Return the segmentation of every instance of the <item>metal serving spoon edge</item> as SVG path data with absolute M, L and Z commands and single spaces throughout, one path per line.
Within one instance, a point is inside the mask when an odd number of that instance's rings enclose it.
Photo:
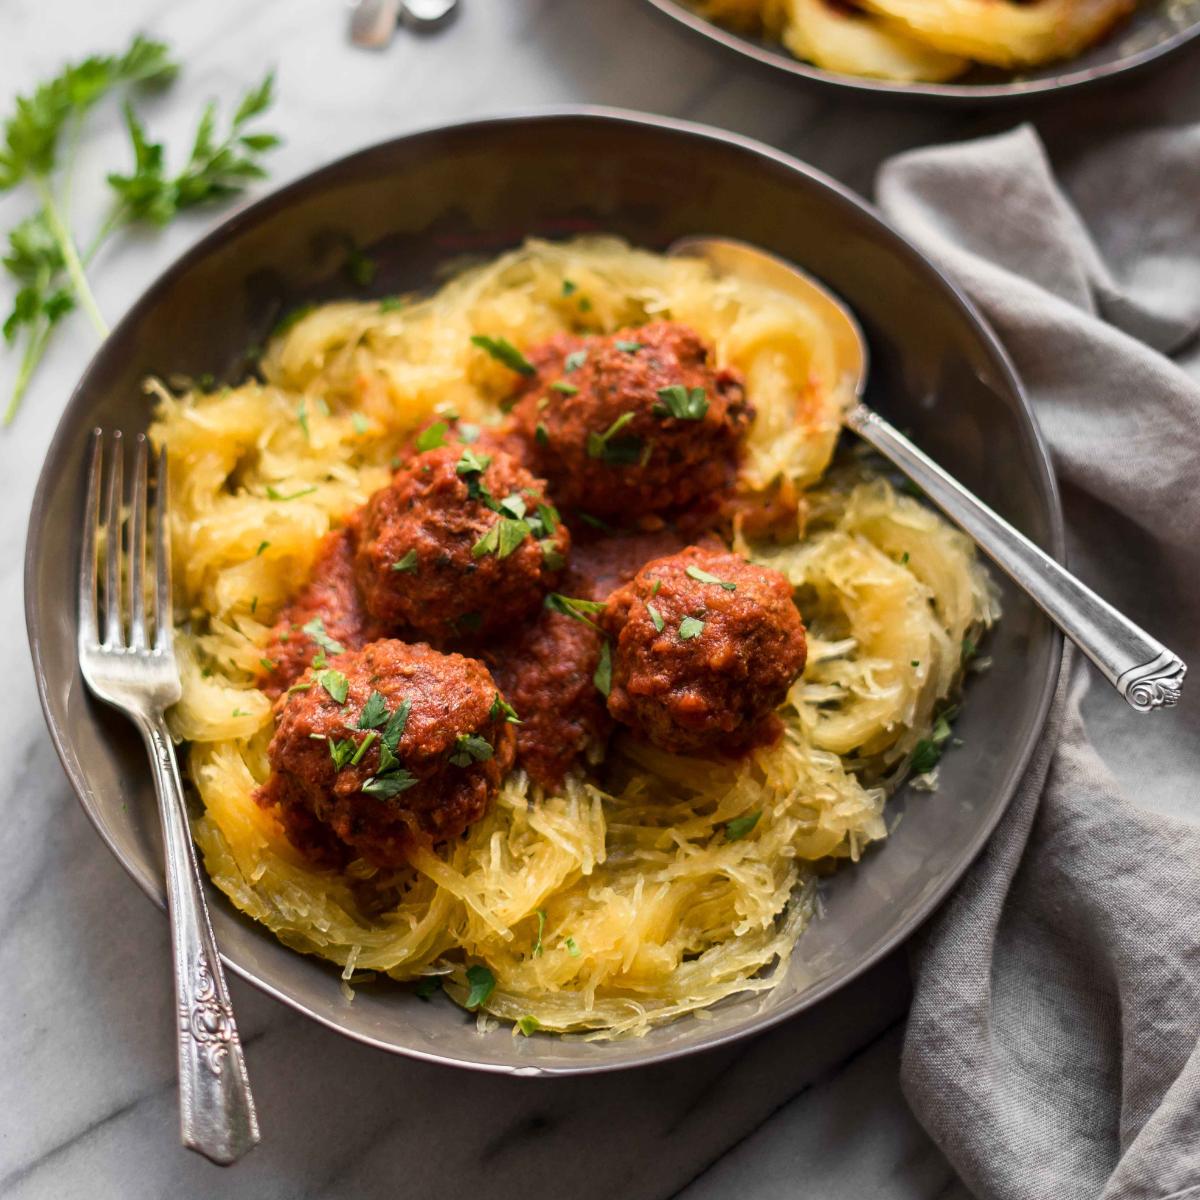
M 844 424 L 900 469 L 1012 579 L 1092 662 L 1135 710 L 1145 712 L 1177 704 L 1187 668 L 1179 657 L 1110 605 L 968 490 L 863 401 L 868 371 L 868 345 L 852 312 L 828 290 L 793 264 L 747 243 L 725 238 L 693 236 L 677 240 L 667 250 L 668 255 L 704 259 L 718 275 L 730 274 L 758 280 L 776 290 L 801 297 L 825 315 L 852 398 L 843 417 Z

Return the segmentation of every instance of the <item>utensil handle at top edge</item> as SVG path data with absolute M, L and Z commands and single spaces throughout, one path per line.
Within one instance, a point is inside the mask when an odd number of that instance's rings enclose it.
M 242 1049 L 204 897 L 173 744 L 161 715 L 138 721 L 150 755 L 162 826 L 175 981 L 181 1139 L 184 1145 L 220 1165 L 232 1164 L 260 1141 L 260 1134 Z
M 968 533 L 988 556 L 1015 581 L 1098 668 L 1133 708 L 1144 712 L 1176 704 L 1187 668 L 1181 659 L 1114 608 L 971 493 L 868 406 L 858 402 L 846 416 L 846 425 L 903 471 L 948 517 Z

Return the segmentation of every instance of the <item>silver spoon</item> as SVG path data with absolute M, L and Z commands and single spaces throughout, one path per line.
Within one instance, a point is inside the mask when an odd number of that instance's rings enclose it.
M 1099 669 L 1134 709 L 1145 711 L 1177 704 L 1187 667 L 1181 659 L 1107 603 L 970 492 L 862 401 L 867 371 L 867 350 L 862 332 L 849 310 L 822 286 L 793 265 L 753 246 L 729 239 L 690 236 L 672 243 L 667 254 L 704 259 L 718 274 L 758 280 L 777 291 L 796 296 L 824 315 L 855 402 L 844 415 L 845 424 L 900 469 L 1020 587 Z

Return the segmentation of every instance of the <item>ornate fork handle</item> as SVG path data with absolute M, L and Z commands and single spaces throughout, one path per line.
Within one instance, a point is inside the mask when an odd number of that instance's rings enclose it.
M 174 748 L 161 715 L 148 715 L 137 720 L 150 756 L 163 829 L 169 914 L 173 929 L 174 969 L 178 1023 L 178 1053 L 181 1136 L 184 1144 L 223 1166 L 232 1163 L 259 1141 L 259 1130 L 241 1045 L 203 894 Z
M 1100 670 L 1133 708 L 1143 712 L 1177 703 L 1187 667 L 1182 660 L 1102 599 L 974 496 L 870 408 L 860 403 L 845 418 L 848 426 L 899 467 L 1023 589 Z

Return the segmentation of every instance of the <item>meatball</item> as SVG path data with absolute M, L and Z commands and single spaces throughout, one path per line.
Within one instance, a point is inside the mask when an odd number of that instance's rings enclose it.
M 293 600 L 282 610 L 263 653 L 264 674 L 259 685 L 275 698 L 295 681 L 318 653 L 358 649 L 386 633 L 365 611 L 354 580 L 354 528 L 348 527 L 328 533 L 319 546 L 308 580 Z
M 612 725 L 594 678 L 600 659 L 602 639 L 594 627 L 545 607 L 536 622 L 519 629 L 486 654 L 499 685 L 521 721 L 516 727 L 517 763 L 525 768 L 532 779 L 550 791 L 559 788 L 566 773 L 587 750 L 604 745 Z
M 753 415 L 738 373 L 710 366 L 710 350 L 694 331 L 677 323 L 661 322 L 602 336 L 575 337 L 560 335 L 529 353 L 536 370 L 513 405 L 513 430 L 526 441 L 528 462 L 549 481 L 558 503 L 593 515 L 621 517 L 678 511 L 689 506 L 716 507 L 735 479 L 739 442 Z
M 777 571 L 749 564 L 732 553 L 693 546 L 685 551 L 646 563 L 631 582 L 613 592 L 598 620 L 613 640 L 611 689 L 607 706 L 612 716 L 661 748 L 677 753 L 742 752 L 777 735 L 779 725 L 773 713 L 806 663 L 805 632 L 788 583 Z
M 363 507 L 354 570 L 369 615 L 391 627 L 402 627 L 433 642 L 505 628 L 535 610 L 561 573 L 570 542 L 569 533 L 546 498 L 545 486 L 506 452 L 457 446 L 443 446 L 416 455 Z
M 427 646 L 386 639 L 329 659 L 324 669 L 308 669 L 295 689 L 277 703 L 277 726 L 267 751 L 272 773 L 259 795 L 260 804 L 278 806 L 285 829 L 301 849 L 328 861 L 332 846 L 342 846 L 379 868 L 403 865 L 412 849 L 455 838 L 484 814 L 513 761 L 515 737 L 493 678 L 483 663 L 457 654 L 442 654 Z

